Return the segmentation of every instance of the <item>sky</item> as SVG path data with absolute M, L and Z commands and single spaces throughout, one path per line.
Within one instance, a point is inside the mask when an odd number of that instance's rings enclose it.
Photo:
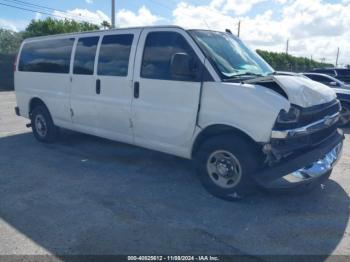
M 178 25 L 187 28 L 202 28 L 223 31 L 228 28 L 236 34 L 239 20 L 241 23 L 241 37 L 251 48 L 279 52 L 285 52 L 287 39 L 289 39 L 289 53 L 296 56 L 303 56 L 335 64 L 337 49 L 340 48 L 339 65 L 350 64 L 350 0 L 116 0 L 116 22 L 118 27 L 153 25 Z M 111 14 L 111 0 L 0 0 L 0 27 L 19 31 L 24 29 L 31 19 L 42 19 L 48 16 L 34 11 L 41 11 L 60 19 L 67 17 L 99 24 L 104 20 L 110 20 Z M 16 9 L 2 4 L 10 5 L 33 10 L 34 12 Z M 33 5 L 45 6 L 46 10 Z

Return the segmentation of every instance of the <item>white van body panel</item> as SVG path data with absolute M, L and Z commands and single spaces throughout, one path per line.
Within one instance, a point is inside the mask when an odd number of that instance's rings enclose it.
M 139 41 L 139 45 L 135 61 L 134 82 L 139 82 L 140 88 L 140 94 L 139 98 L 133 98 L 132 103 L 132 115 L 134 138 L 134 143 L 141 146 L 165 152 L 188 157 L 188 149 L 192 139 L 195 128 L 200 96 L 201 83 L 197 82 L 153 79 L 144 78 L 140 77 L 145 41 L 150 32 L 175 32 L 183 36 L 191 46 L 202 63 L 204 63 L 204 56 L 187 33 L 179 29 L 162 28 L 156 29 L 146 28 L 142 33 Z
M 284 75 L 271 75 L 271 76 L 253 79 L 251 80 L 245 81 L 245 83 L 255 84 L 259 84 L 259 82 L 270 81 L 275 81 L 286 93 L 291 104 L 294 104 L 305 108 L 329 102 L 336 99 L 336 93 L 329 87 L 318 82 L 316 82 L 308 78 L 296 76 Z
M 283 109 L 288 111 L 290 107 L 289 101 L 280 95 L 262 86 L 238 83 L 228 83 L 206 82 L 203 86 L 203 92 L 198 124 L 203 129 L 209 126 L 217 124 L 222 124 L 233 127 L 242 131 L 257 142 L 265 142 L 269 141 L 271 135 L 271 131 L 279 113 Z
M 258 143 L 266 143 L 270 141 L 271 133 L 278 114 L 282 110 L 289 111 L 291 103 L 304 107 L 328 102 L 336 98 L 334 91 L 327 87 L 302 78 L 282 76 L 273 76 L 266 78 L 277 82 L 288 96 L 289 100 L 277 93 L 259 84 L 260 78 L 242 83 L 234 83 L 222 82 L 210 63 L 206 60 L 202 52 L 185 30 L 177 27 L 144 27 L 146 28 L 123 29 L 77 34 L 69 34 L 69 38 L 75 38 L 69 74 L 23 72 L 16 70 L 15 75 L 15 84 L 17 103 L 22 116 L 29 118 L 29 102 L 35 97 L 40 98 L 48 108 L 56 125 L 62 127 L 110 139 L 129 143 L 187 158 L 191 158 L 192 147 L 198 134 L 207 127 L 214 125 L 226 125 L 242 131 Z M 188 42 L 213 78 L 212 82 L 193 82 L 158 80 L 141 78 L 140 73 L 144 44 L 147 33 L 155 31 L 168 31 L 180 33 Z M 103 76 L 96 75 L 99 48 L 104 34 L 135 34 L 131 50 L 127 77 Z M 73 74 L 73 59 L 78 37 L 100 36 L 95 62 L 93 75 L 85 76 Z M 56 38 L 67 38 L 67 35 L 27 39 L 24 43 L 31 41 L 43 41 Z M 133 97 L 135 81 L 140 83 L 140 95 L 138 99 Z M 96 94 L 96 79 L 101 79 L 101 95 Z
M 29 106 L 31 99 L 36 97 L 41 99 L 47 106 L 55 123 L 70 123 L 70 108 L 69 101 L 70 79 L 68 74 L 57 74 L 34 72 L 26 72 L 18 71 L 18 67 L 19 55 L 16 62 L 17 66 L 14 79 L 17 103 L 21 111 L 22 116 L 29 118 Z M 46 41 L 44 40 L 30 39 L 21 44 L 20 53 L 25 42 Z M 64 38 L 55 36 L 57 37 L 47 38 L 47 40 Z
M 71 72 L 72 81 L 71 96 L 71 107 L 73 111 L 72 121 L 74 130 L 128 143 L 133 143 L 133 138 L 132 129 L 130 123 L 131 103 L 133 94 L 132 83 L 133 68 L 137 44 L 141 30 L 138 29 L 128 30 L 108 31 L 98 34 L 84 34 L 79 37 L 100 36 L 95 59 L 94 71 L 94 75 L 79 75 Z M 133 40 L 130 53 L 127 76 L 115 76 L 99 75 L 97 69 L 99 53 L 103 37 L 111 35 L 133 35 Z M 96 93 L 96 81 L 99 80 L 101 89 L 100 95 Z M 72 52 L 75 53 L 76 45 Z
M 318 82 L 317 83 L 309 78 L 299 77 L 286 76 L 280 75 L 282 76 L 274 76 L 275 79 L 286 92 L 291 103 L 305 108 L 313 106 L 330 102 L 336 98 L 336 93 L 329 87 Z
M 44 101 L 51 113 L 53 119 L 63 122 L 70 121 L 70 114 L 69 95 L 70 81 L 68 75 L 51 74 L 43 73 L 22 72 L 18 72 L 15 81 L 15 87 L 18 106 L 21 108 L 21 114 L 26 117 L 29 117 L 29 103 L 32 98 L 37 97 Z

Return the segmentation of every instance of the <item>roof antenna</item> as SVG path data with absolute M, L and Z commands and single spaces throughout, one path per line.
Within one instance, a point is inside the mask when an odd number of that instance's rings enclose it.
M 232 34 L 231 30 L 229 29 L 225 29 L 225 32 L 231 34 Z

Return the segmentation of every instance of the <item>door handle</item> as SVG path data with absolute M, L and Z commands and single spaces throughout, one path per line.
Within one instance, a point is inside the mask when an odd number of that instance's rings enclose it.
M 138 81 L 134 82 L 134 98 L 137 98 L 135 99 L 139 98 L 139 92 L 140 94 L 139 88 L 140 90 L 140 85 Z
M 98 79 L 96 81 L 96 94 L 100 94 L 101 92 L 101 81 L 102 80 Z

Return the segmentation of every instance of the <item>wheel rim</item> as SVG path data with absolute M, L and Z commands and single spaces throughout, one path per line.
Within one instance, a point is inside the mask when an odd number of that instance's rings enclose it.
M 47 133 L 47 125 L 44 116 L 40 114 L 37 114 L 35 118 L 35 127 L 37 134 L 41 137 L 45 137 Z
M 207 164 L 207 171 L 209 176 L 214 183 L 219 186 L 223 188 L 234 188 L 240 181 L 242 177 L 242 169 L 240 164 L 237 158 L 231 153 L 227 151 L 223 150 L 219 150 L 214 152 L 209 156 Z
M 350 123 L 350 109 L 346 107 L 343 106 L 341 112 L 339 121 L 341 125 L 346 125 Z

